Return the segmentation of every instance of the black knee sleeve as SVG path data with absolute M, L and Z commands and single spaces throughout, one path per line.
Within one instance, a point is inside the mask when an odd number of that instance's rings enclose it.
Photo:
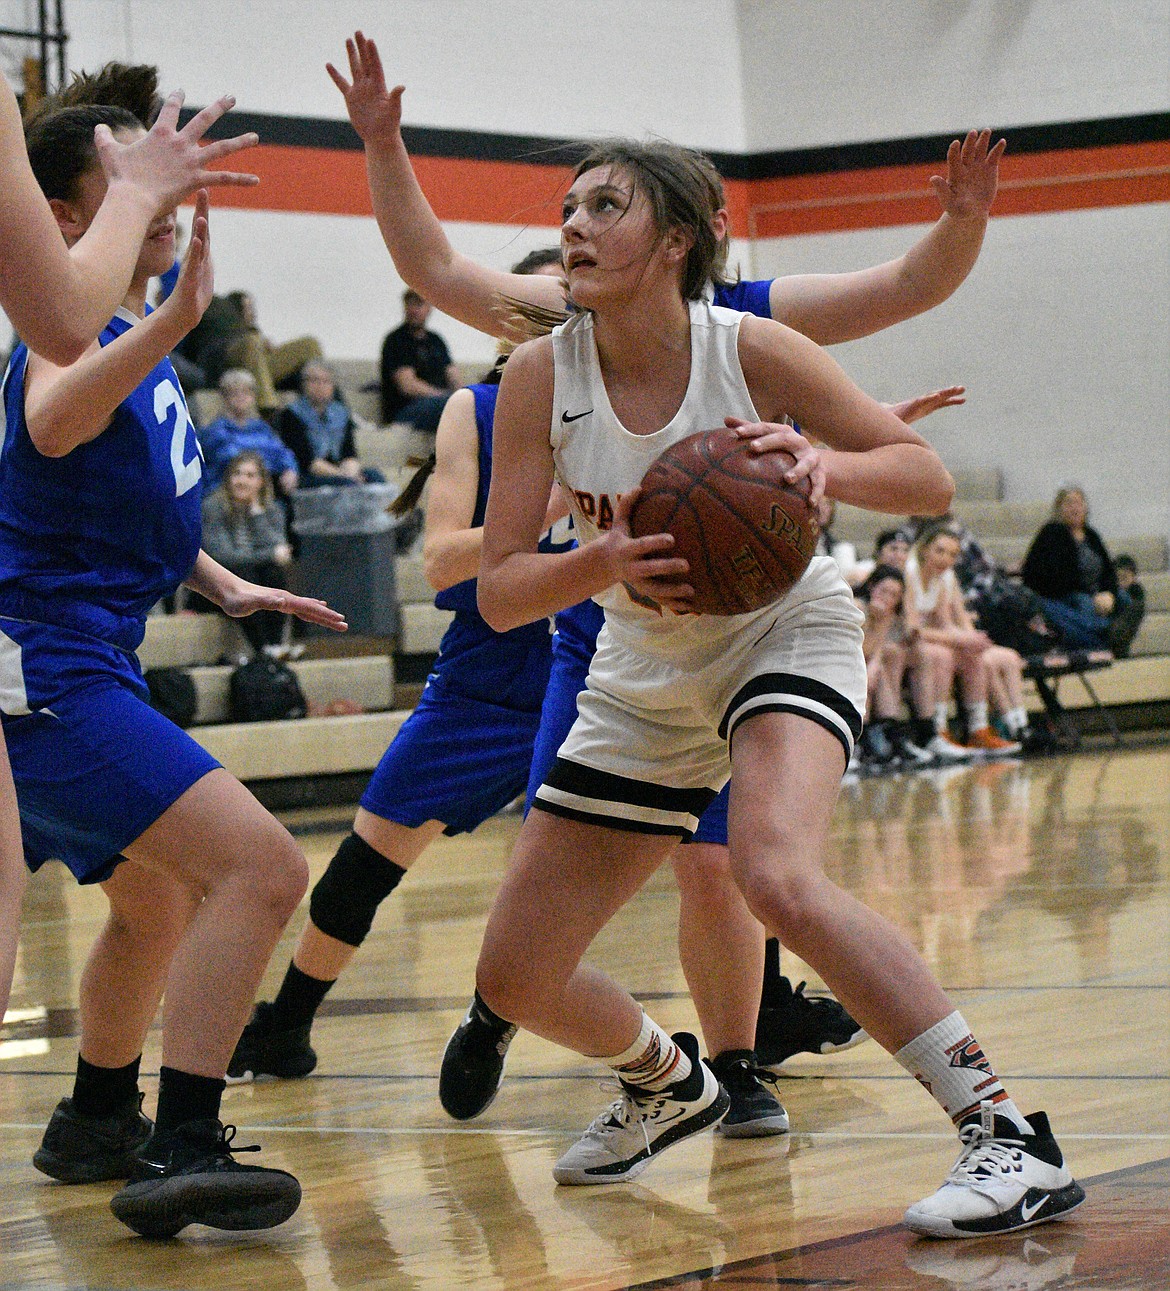
M 342 842 L 324 874 L 314 887 L 310 899 L 310 914 L 313 924 L 322 932 L 346 944 L 359 947 L 369 932 L 378 906 L 398 885 L 406 871 L 385 857 L 354 833 L 350 833 Z

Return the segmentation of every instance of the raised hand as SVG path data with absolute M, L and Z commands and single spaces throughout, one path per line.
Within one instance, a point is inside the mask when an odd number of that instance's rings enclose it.
M 405 87 L 400 85 L 388 90 L 380 56 L 375 43 L 358 31 L 346 43 L 351 81 L 347 80 L 331 63 L 326 63 L 326 70 L 344 98 L 351 123 L 364 144 L 396 142 L 400 134 L 401 120 L 401 102 Z
M 999 162 L 1006 148 L 1006 139 L 1001 139 L 990 149 L 990 130 L 970 131 L 964 139 L 953 141 L 947 151 L 947 176 L 932 176 L 929 182 L 944 211 L 957 218 L 987 217 L 997 191 Z
M 885 405 L 904 423 L 911 424 L 943 408 L 965 404 L 965 386 L 955 386 L 942 389 L 894 404 Z
M 210 164 L 260 142 L 256 134 L 250 132 L 230 139 L 201 143 L 208 129 L 236 104 L 233 96 L 224 96 L 195 115 L 182 129 L 176 128 L 184 97 L 182 90 L 169 95 L 153 127 L 145 136 L 126 143 L 117 141 L 107 125 L 96 126 L 94 138 L 98 156 L 110 185 L 131 184 L 150 195 L 158 212 L 170 210 L 196 190 L 215 185 L 251 186 L 260 183 L 255 174 L 209 169 Z
M 191 235 L 174 291 L 159 309 L 177 317 L 185 331 L 190 331 L 202 317 L 212 298 L 214 287 L 214 272 L 210 248 L 209 219 L 209 197 L 206 189 L 200 189 L 196 196 L 196 203 Z

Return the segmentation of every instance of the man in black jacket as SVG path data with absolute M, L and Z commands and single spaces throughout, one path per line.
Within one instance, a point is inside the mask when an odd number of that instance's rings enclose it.
M 395 421 L 408 423 L 418 429 L 435 433 L 446 400 L 459 384 L 459 373 L 441 336 L 425 327 L 432 307 L 416 292 L 409 289 L 403 295 L 405 322 L 386 336 L 381 353 L 382 420 L 385 425 Z

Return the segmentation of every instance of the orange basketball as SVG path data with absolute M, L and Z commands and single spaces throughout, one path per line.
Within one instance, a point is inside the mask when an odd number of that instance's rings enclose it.
M 815 551 L 820 524 L 808 501 L 810 485 L 806 477 L 793 486 L 783 479 L 795 460 L 788 452 L 753 453 L 747 440 L 728 427 L 691 435 L 668 448 L 648 469 L 629 521 L 634 537 L 669 531 L 675 539 L 674 555 L 686 558 L 691 568 L 686 580 L 695 588 L 694 611 L 707 614 L 732 615 L 757 610 L 781 598 L 801 577 Z

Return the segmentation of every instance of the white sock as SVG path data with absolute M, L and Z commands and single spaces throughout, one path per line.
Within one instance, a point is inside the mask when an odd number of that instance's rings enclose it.
M 944 701 L 936 704 L 933 719 L 936 734 L 946 734 L 948 727 L 948 703 Z
M 989 722 L 987 701 L 973 703 L 965 706 L 968 719 L 968 730 L 973 733 L 988 727 Z
M 1033 1131 L 1007 1094 L 961 1014 L 956 1010 L 907 1044 L 894 1055 L 895 1059 L 926 1088 L 956 1124 L 979 1112 L 981 1102 L 992 1101 L 995 1114 L 1009 1119 L 1023 1132 L 1029 1134 Z
M 1026 730 L 1028 723 L 1027 711 L 1021 706 L 1010 709 L 1004 715 L 1004 723 L 1013 736 L 1018 736 Z
M 659 1092 L 687 1077 L 691 1071 L 691 1062 L 668 1034 L 643 1012 L 642 1027 L 634 1042 L 626 1051 L 602 1060 L 627 1083 L 643 1088 Z

